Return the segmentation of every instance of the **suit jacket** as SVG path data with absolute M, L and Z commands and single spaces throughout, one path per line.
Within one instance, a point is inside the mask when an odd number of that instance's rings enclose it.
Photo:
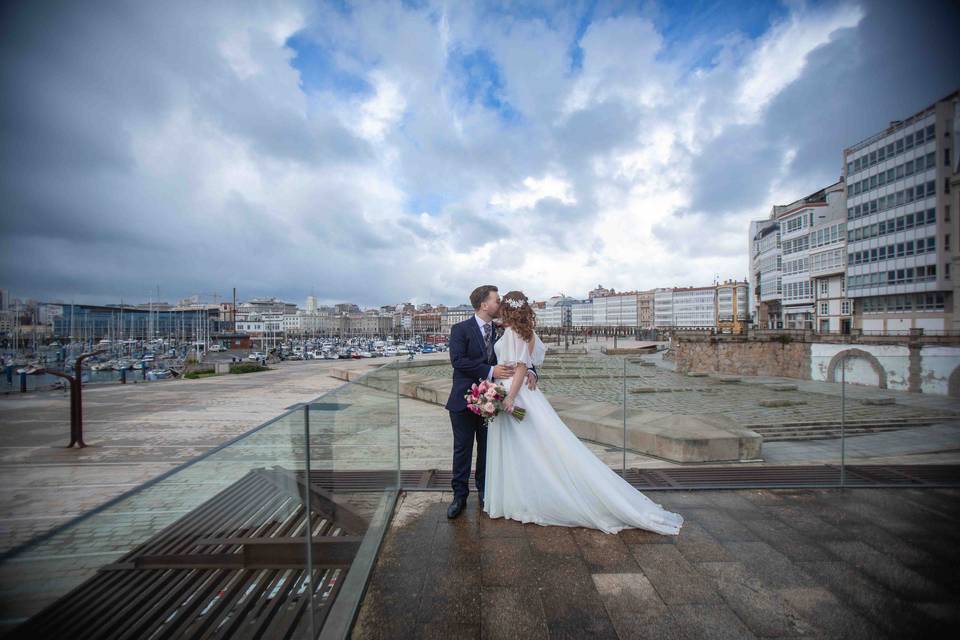
M 468 318 L 454 325 L 451 329 L 449 344 L 449 353 L 453 371 L 453 382 L 450 395 L 445 406 L 447 410 L 456 412 L 466 410 L 466 401 L 464 397 L 469 391 L 472 384 L 486 379 L 492 366 L 497 364 L 495 350 L 492 350 L 491 359 L 487 359 L 485 354 L 483 334 L 474 316 Z M 494 343 L 502 332 L 498 330 L 494 335 Z

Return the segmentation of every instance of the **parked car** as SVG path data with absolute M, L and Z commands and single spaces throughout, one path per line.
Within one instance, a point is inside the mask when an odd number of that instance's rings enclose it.
M 265 359 L 266 355 L 262 352 L 255 351 L 250 353 L 246 359 L 255 361 Z

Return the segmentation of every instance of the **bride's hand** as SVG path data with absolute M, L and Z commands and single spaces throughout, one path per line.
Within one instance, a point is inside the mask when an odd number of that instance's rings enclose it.
M 508 413 L 512 412 L 514 407 L 514 403 L 513 399 L 508 396 L 508 397 L 504 399 L 502 403 L 502 407 L 504 412 Z

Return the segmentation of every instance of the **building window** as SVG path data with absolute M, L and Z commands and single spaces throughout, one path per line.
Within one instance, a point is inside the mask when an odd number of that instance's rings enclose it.
M 845 299 L 841 301 L 841 315 L 850 315 L 850 300 Z
M 820 296 L 823 297 L 827 295 L 828 293 L 828 282 L 825 280 L 821 280 L 820 283 Z
M 820 305 L 820 314 L 821 316 L 825 316 L 829 314 L 828 306 L 828 302 L 821 302 Z
M 950 251 L 950 234 L 945 234 L 944 239 L 944 250 L 946 251 Z

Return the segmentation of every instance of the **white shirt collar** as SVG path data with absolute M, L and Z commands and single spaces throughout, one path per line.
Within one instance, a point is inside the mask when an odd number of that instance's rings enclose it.
M 483 332 L 483 328 L 486 323 L 475 313 L 474 317 L 477 322 L 479 327 L 481 331 L 481 333 Z M 493 329 L 492 320 L 491 322 L 491 329 Z

